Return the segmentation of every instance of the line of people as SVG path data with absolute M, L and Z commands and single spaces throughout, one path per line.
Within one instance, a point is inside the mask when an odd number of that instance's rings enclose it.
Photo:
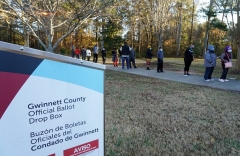
M 126 68 L 125 67 L 125 61 L 126 63 L 127 69 L 133 68 L 137 68 L 136 63 L 135 65 L 136 54 L 132 46 L 128 46 L 127 42 L 124 42 L 124 45 L 119 49 L 120 55 L 121 58 L 120 58 L 122 66 L 122 69 Z
M 111 54 L 112 56 L 112 60 L 114 67 L 118 67 L 118 62 L 122 64 L 122 69 L 125 69 L 125 62 L 126 64 L 126 68 L 129 69 L 133 67 L 133 68 L 137 68 L 135 61 L 136 57 L 136 54 L 132 46 L 128 46 L 127 42 L 124 42 L 124 46 L 120 47 L 119 51 L 114 47 Z M 214 45 L 210 44 L 208 44 L 206 52 L 204 58 L 204 68 L 205 66 L 204 79 L 206 81 L 213 81 L 212 74 L 216 65 L 217 60 L 218 58 L 215 53 L 215 49 Z M 232 50 L 231 46 L 226 46 L 224 52 L 220 55 L 222 70 L 222 74 L 220 78 L 219 79 L 220 82 L 227 82 L 227 76 L 229 68 L 228 64 L 232 62 Z M 194 50 L 194 45 L 190 45 L 190 47 L 185 50 L 184 57 L 184 75 L 182 76 L 192 76 L 189 72 L 190 67 L 194 58 L 193 52 Z M 90 62 L 91 52 L 89 48 L 85 49 L 84 46 L 81 50 L 77 46 L 75 50 L 72 46 L 72 57 L 77 56 L 75 57 L 79 59 L 81 53 L 83 61 L 87 59 Z M 157 52 L 157 72 L 159 73 L 164 72 L 163 69 L 163 63 L 164 55 L 162 47 L 160 46 Z M 147 49 L 145 56 L 146 62 L 146 70 L 151 70 L 150 67 L 151 60 L 153 56 L 152 50 L 151 46 L 148 46 Z M 97 44 L 93 46 L 93 62 L 97 63 L 98 59 L 98 56 L 99 48 Z M 106 64 L 106 56 L 107 52 L 104 46 L 101 52 L 103 64 Z
M 210 44 L 207 49 L 205 56 L 204 63 L 205 69 L 206 67 L 204 77 L 205 81 L 213 81 L 212 76 L 213 71 L 216 66 L 216 61 L 218 57 L 216 55 L 214 51 L 215 47 L 214 46 Z M 222 70 L 222 74 L 219 79 L 220 82 L 225 82 L 230 81 L 227 79 L 227 75 L 228 73 L 229 67 L 232 67 L 232 65 L 231 66 L 227 66 L 228 63 L 232 63 L 232 50 L 231 46 L 226 46 L 223 53 L 222 53 L 220 57 L 221 61 Z
M 212 74 L 217 64 L 217 59 L 219 58 L 221 59 L 222 73 L 222 74 L 218 80 L 221 82 L 225 82 L 229 81 L 227 78 L 228 71 L 231 66 L 232 68 L 232 47 L 230 46 L 226 46 L 223 53 L 222 53 L 220 57 L 218 57 L 216 56 L 215 51 L 215 46 L 211 44 L 210 43 L 207 47 L 207 49 L 204 58 L 204 65 L 205 69 L 204 76 L 204 80 L 208 82 L 210 81 L 214 81 L 213 77 L 212 79 Z M 191 64 L 194 59 L 193 53 L 194 47 L 194 45 L 191 45 L 190 47 L 186 49 L 184 56 L 184 65 L 185 63 L 184 72 L 184 76 L 191 76 L 189 73 L 189 69 Z M 228 65 L 229 64 L 231 65 Z
M 71 48 L 71 52 L 72 58 L 73 58 L 77 57 L 75 58 L 80 59 L 80 55 L 82 56 L 82 60 L 85 60 L 90 61 L 91 55 L 92 53 L 89 47 L 87 47 L 87 49 L 83 46 L 81 50 L 77 45 L 75 49 L 73 45 Z M 98 61 L 98 56 L 99 48 L 97 44 L 95 46 L 94 44 L 93 51 L 93 62 L 97 63 Z M 105 59 L 106 61 L 106 56 Z M 105 60 L 104 63 L 105 65 Z
M 164 72 L 163 69 L 163 63 L 164 55 L 162 47 L 160 46 L 158 50 L 156 55 L 157 57 L 157 72 L 160 73 L 160 72 Z M 147 49 L 145 56 L 146 62 L 146 68 L 147 66 L 146 70 L 151 70 L 150 67 L 151 60 L 153 56 L 152 50 L 151 46 L 148 46 Z

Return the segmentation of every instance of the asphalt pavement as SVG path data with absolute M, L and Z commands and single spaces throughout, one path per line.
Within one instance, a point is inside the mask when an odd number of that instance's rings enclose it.
M 157 73 L 156 69 L 148 70 L 145 69 L 147 68 L 138 68 L 126 69 L 122 69 L 122 67 L 121 66 L 115 67 L 113 65 L 107 64 L 106 67 L 106 69 L 122 72 L 128 73 L 156 78 L 183 83 L 191 84 L 195 85 L 208 87 L 218 89 L 230 91 L 235 91 L 240 92 L 240 81 L 237 80 L 233 78 L 228 78 L 229 81 L 227 82 L 221 82 L 217 80 L 220 78 L 214 77 L 213 78 L 214 80 L 208 82 L 204 80 L 203 76 L 198 75 L 194 75 L 194 74 L 190 76 L 183 76 L 183 73 L 176 72 L 174 71 L 170 71 L 164 70 L 164 73 Z

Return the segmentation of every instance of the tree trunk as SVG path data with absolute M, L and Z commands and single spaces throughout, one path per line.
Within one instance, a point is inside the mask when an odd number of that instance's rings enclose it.
M 138 55 L 139 53 L 138 57 L 141 57 L 141 26 L 139 22 L 138 25 Z
M 193 44 L 192 43 L 193 27 L 194 19 L 195 3 L 194 0 L 193 1 L 192 13 L 191 26 L 190 34 L 189 41 L 189 45 Z
M 26 30 L 24 30 L 24 39 L 25 45 L 23 46 L 28 47 L 29 47 L 29 32 Z
M 101 43 L 100 47 L 101 51 L 102 50 L 104 46 L 104 41 L 105 37 L 103 33 L 100 38 L 102 39 L 100 39 L 101 41 L 100 45 Z M 105 18 L 102 18 L 102 32 L 106 31 L 105 30 L 105 22 L 106 22 Z M 104 12 L 105 14 L 105 9 Z
M 162 46 L 163 36 L 163 31 L 161 26 L 158 36 L 157 34 L 158 46 L 158 47 Z
M 182 4 L 180 4 L 180 11 L 179 9 L 180 13 L 179 16 L 180 16 L 178 28 L 177 37 L 176 45 L 177 47 L 176 52 L 176 56 L 179 56 L 180 46 L 181 38 L 182 24 Z
M 205 34 L 204 42 L 204 46 L 203 50 L 202 57 L 204 57 L 206 50 L 207 44 L 208 46 L 208 34 L 210 27 L 210 19 L 211 17 L 209 13 L 208 12 L 208 17 L 206 29 Z M 212 11 L 213 4 L 213 0 L 210 0 L 209 12 L 210 11 Z

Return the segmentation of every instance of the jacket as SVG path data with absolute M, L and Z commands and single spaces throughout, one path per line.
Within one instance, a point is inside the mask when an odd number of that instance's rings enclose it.
M 106 57 L 106 50 L 104 50 L 106 49 L 102 50 L 102 57 Z
M 91 52 L 88 48 L 86 51 L 86 56 L 91 56 Z
M 153 53 L 152 55 L 151 49 L 147 49 L 146 53 L 145 58 L 152 59 Z
M 162 50 L 158 50 L 157 54 L 157 58 L 163 60 L 164 56 L 163 51 Z
M 193 61 L 193 49 L 192 48 L 188 48 L 185 50 L 184 57 L 184 61 L 191 61 L 189 62 Z
M 204 67 L 216 67 L 216 63 L 217 57 L 215 53 L 213 52 L 209 52 L 211 51 L 207 50 L 204 58 Z
M 120 48 L 121 52 L 122 57 L 124 55 L 130 56 L 129 55 L 130 51 L 130 47 L 126 44 Z
M 222 64 L 229 62 L 232 60 L 232 53 L 226 52 L 224 52 L 223 54 L 222 52 L 221 59 Z
M 133 48 L 131 48 L 131 51 L 129 55 L 129 58 L 134 59 L 136 58 L 135 52 Z

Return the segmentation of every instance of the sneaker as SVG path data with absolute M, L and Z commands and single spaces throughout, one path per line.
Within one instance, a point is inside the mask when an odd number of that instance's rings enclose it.
M 165 71 L 160 71 L 163 72 Z
M 225 82 L 228 82 L 230 80 L 224 79 Z
M 160 73 L 160 71 L 157 71 L 157 73 Z
M 208 82 L 211 80 L 209 79 L 204 80 Z
M 186 74 L 182 75 L 185 76 L 189 76 Z
M 220 82 L 224 82 L 224 80 L 223 79 L 219 79 Z
M 189 76 L 191 76 L 191 74 L 186 74 Z

